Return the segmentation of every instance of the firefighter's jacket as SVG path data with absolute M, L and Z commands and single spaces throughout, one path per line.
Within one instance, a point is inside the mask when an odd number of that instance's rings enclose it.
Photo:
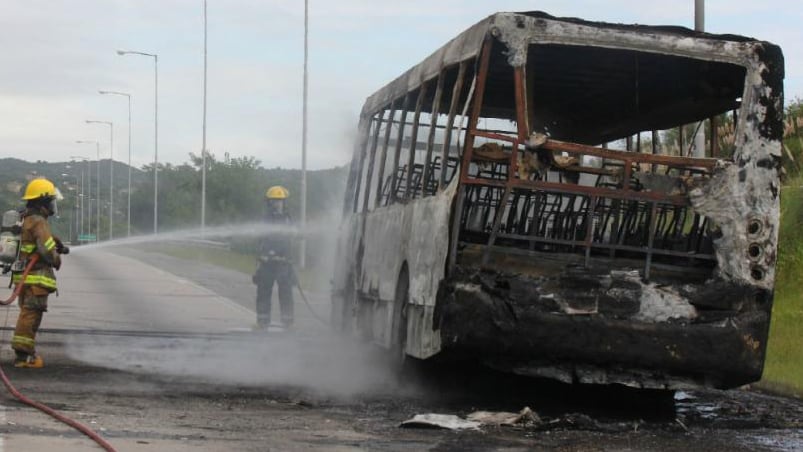
M 286 231 L 270 231 L 260 239 L 259 248 L 261 261 L 286 261 L 290 257 L 293 234 Z M 263 219 L 265 223 L 272 226 L 287 227 L 292 224 L 292 220 L 286 213 L 268 212 Z
M 54 266 L 57 270 L 61 264 L 60 256 L 57 250 L 58 239 L 52 235 L 47 220 L 46 214 L 36 209 L 29 209 L 23 214 L 24 218 L 22 226 L 20 248 L 20 260 L 27 266 L 30 257 L 37 253 L 40 257 L 25 279 L 25 284 L 33 289 L 35 295 L 43 295 L 56 291 L 57 287 Z M 22 272 L 13 275 L 13 282 L 18 283 L 22 277 Z

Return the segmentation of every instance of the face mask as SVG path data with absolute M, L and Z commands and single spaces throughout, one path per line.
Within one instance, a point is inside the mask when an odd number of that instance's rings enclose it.
M 63 200 L 64 198 L 59 189 L 56 187 L 54 195 L 51 199 L 47 207 L 53 217 L 58 217 L 58 212 L 57 201 Z
M 281 200 L 269 200 L 269 207 L 271 211 L 277 213 L 281 213 L 283 212 L 284 202 Z

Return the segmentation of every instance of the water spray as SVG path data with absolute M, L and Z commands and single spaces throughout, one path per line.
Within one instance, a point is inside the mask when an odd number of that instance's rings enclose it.
M 207 240 L 211 237 L 260 237 L 265 235 L 278 233 L 282 234 L 311 235 L 326 231 L 324 224 L 314 227 L 307 227 L 301 230 L 297 227 L 286 225 L 276 225 L 258 222 L 234 225 L 200 228 L 193 228 L 155 234 L 135 236 L 84 245 L 73 248 L 73 252 L 83 252 L 111 247 L 186 240 Z

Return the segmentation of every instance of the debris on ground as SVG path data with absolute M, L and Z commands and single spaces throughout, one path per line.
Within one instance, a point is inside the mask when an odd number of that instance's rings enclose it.
M 467 416 L 467 420 L 479 422 L 484 425 L 505 426 L 528 426 L 542 423 L 540 417 L 528 407 L 524 407 L 519 413 L 507 412 L 475 411 Z
M 481 423 L 479 422 L 463 419 L 456 415 L 430 413 L 426 414 L 417 414 L 412 419 L 401 422 L 400 427 L 409 428 L 430 428 L 456 430 L 460 430 L 471 429 L 475 430 L 479 429 Z
M 401 423 L 400 427 L 413 428 L 437 428 L 453 430 L 473 429 L 477 430 L 481 426 L 533 426 L 541 423 L 539 416 L 528 407 L 524 407 L 519 413 L 510 412 L 476 411 L 471 413 L 464 419 L 456 415 L 430 413 L 426 414 L 417 414 L 413 418 Z

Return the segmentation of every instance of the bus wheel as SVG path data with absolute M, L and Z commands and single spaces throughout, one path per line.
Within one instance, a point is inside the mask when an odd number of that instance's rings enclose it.
M 391 349 L 392 357 L 392 365 L 396 370 L 401 371 L 407 359 L 406 352 L 405 353 L 407 338 L 407 305 L 409 301 L 409 273 L 406 262 L 400 272 L 397 283 L 395 293 L 393 311 L 393 332 Z

